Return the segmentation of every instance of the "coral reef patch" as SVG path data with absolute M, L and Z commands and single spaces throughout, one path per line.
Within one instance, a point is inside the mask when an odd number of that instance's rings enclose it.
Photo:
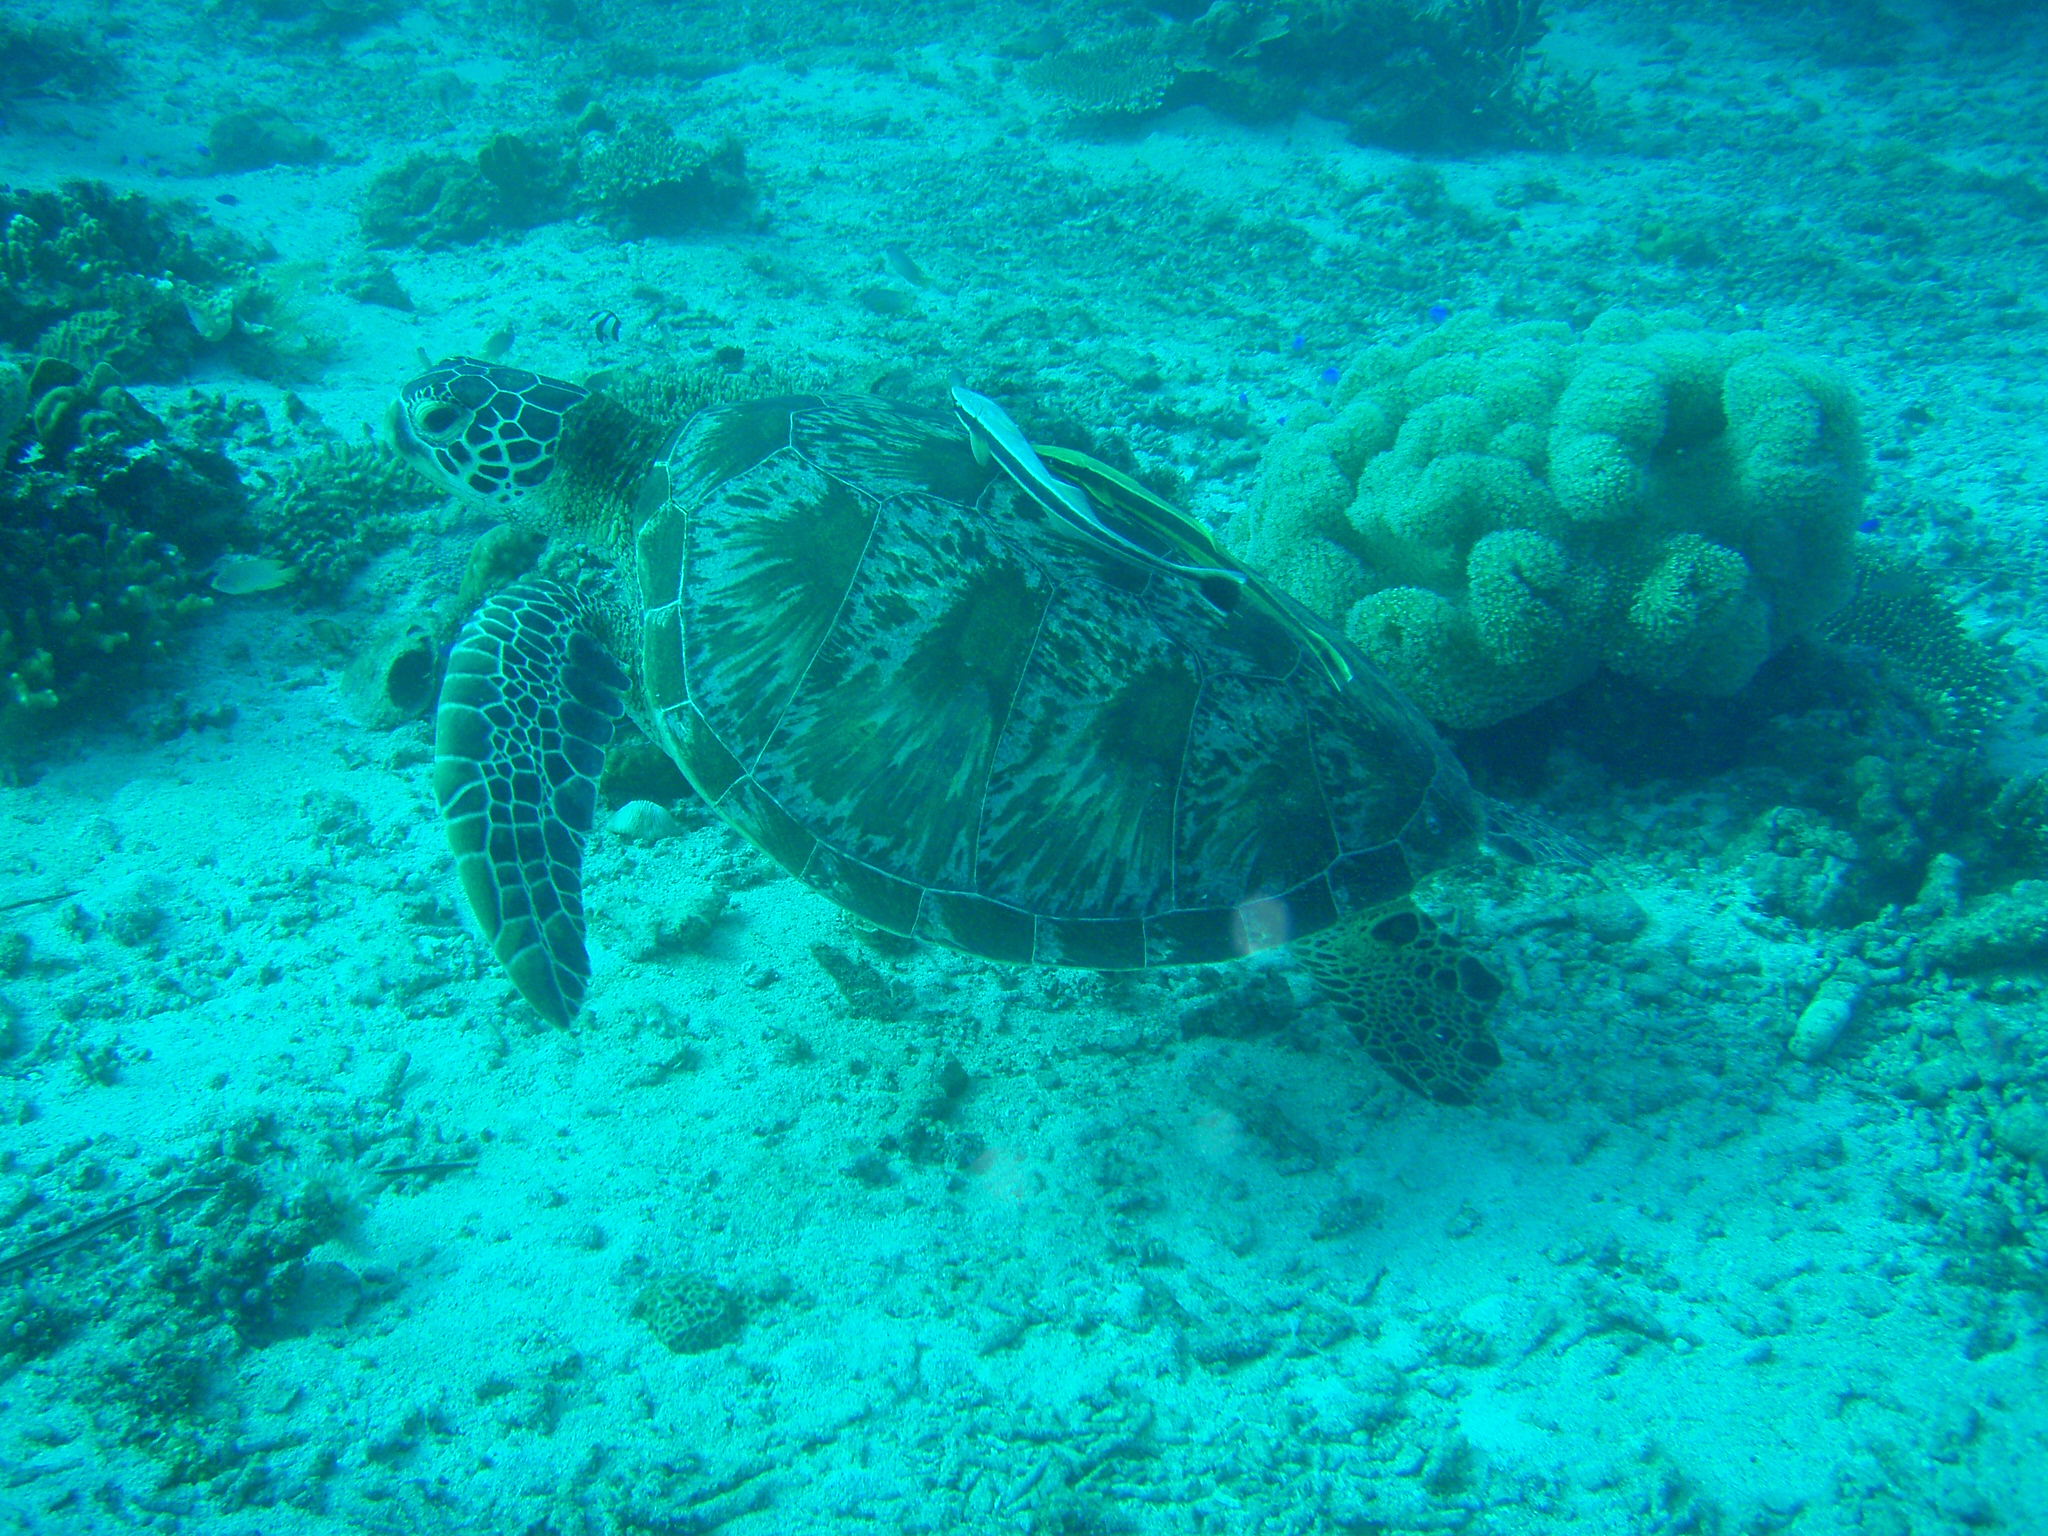
M 300 338 L 279 334 L 278 297 L 256 274 L 263 253 L 186 207 L 162 204 L 94 182 L 75 181 L 53 192 L 0 187 L 0 340 L 31 355 L 60 358 L 82 368 L 105 361 L 133 382 L 175 382 L 208 348 L 223 348 L 243 369 L 266 377 L 289 372 L 306 360 Z
M 1330 617 L 1436 721 L 1461 728 L 1493 724 L 1575 689 L 1603 669 L 1661 688 L 1714 696 L 1739 691 L 1768 656 L 1841 609 L 1854 591 L 1854 533 L 1866 482 L 1865 449 L 1848 389 L 1830 369 L 1782 351 L 1758 335 L 1714 335 L 1682 316 L 1642 316 L 1616 309 L 1578 335 L 1562 324 L 1503 325 L 1478 317 L 1453 321 L 1405 349 L 1374 348 L 1340 384 L 1331 419 L 1305 419 L 1270 451 L 1257 498 L 1231 531 L 1241 549 L 1309 607 Z
M 80 710 L 120 705 L 161 655 L 173 631 L 209 605 L 202 568 L 242 528 L 248 496 L 234 467 L 218 449 L 178 435 L 136 401 L 113 368 L 102 362 L 87 373 L 57 359 L 43 358 L 30 373 L 0 362 L 0 395 L 20 404 L 0 452 L 0 566 L 10 577 L 0 589 L 0 732 L 15 752 L 27 749 L 42 725 Z

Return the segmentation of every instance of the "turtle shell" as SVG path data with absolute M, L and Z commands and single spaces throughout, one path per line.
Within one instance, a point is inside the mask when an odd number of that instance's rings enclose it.
M 1408 892 L 1418 871 L 1470 842 L 1478 820 L 1468 781 L 1428 724 L 1341 636 L 1253 578 L 1240 587 L 1143 562 L 1048 515 L 998 468 L 982 466 L 956 419 L 868 397 L 806 396 L 728 405 L 692 417 L 657 459 L 638 508 L 637 574 L 644 610 L 642 683 L 659 741 L 712 806 L 800 880 L 878 926 L 997 960 L 1115 969 L 1227 959 L 1307 933 Z

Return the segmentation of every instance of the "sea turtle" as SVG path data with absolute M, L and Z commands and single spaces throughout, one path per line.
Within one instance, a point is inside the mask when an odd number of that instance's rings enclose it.
M 1500 1057 L 1486 1026 L 1500 983 L 1408 898 L 1417 874 L 1469 850 L 1483 824 L 1479 798 L 1431 726 L 1343 637 L 1236 562 L 1197 526 L 1123 474 L 1072 450 L 1034 450 L 992 401 L 958 387 L 952 413 L 858 395 L 804 395 L 720 405 L 672 425 L 646 419 L 604 391 L 460 356 L 406 383 L 390 417 L 396 449 L 438 484 L 602 557 L 577 578 L 522 580 L 483 602 L 452 646 L 438 709 L 435 785 L 468 901 L 524 998 L 557 1024 L 574 1018 L 588 986 L 580 865 L 606 749 L 620 714 L 629 714 L 716 811 L 802 882 L 878 927 L 991 959 L 1111 970 L 1221 961 L 1288 941 L 1374 1059 L 1405 1085 L 1440 1101 L 1465 1104 Z

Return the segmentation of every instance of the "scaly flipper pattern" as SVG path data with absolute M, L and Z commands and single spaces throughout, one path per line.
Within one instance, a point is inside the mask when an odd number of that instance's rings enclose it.
M 523 996 L 550 1022 L 566 1026 L 580 1009 L 590 976 L 581 890 L 582 847 L 594 823 L 597 778 L 631 681 L 605 645 L 586 599 L 559 582 L 529 579 L 494 595 L 466 624 L 450 655 L 436 722 L 435 788 L 464 890 L 486 936 Z
M 1292 943 L 1293 952 L 1322 988 L 1372 1059 L 1403 1085 L 1445 1105 L 1469 1105 L 1502 1058 L 1486 1022 L 1503 989 L 1499 980 L 1430 918 L 1404 899 L 1361 913 Z

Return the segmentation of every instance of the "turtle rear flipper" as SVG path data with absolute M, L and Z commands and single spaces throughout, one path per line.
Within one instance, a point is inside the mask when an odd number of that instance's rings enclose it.
M 1499 979 L 1421 911 L 1405 900 L 1370 909 L 1293 943 L 1293 951 L 1328 996 L 1373 1060 L 1404 1086 L 1443 1104 L 1468 1105 L 1502 1058 L 1486 1022 L 1503 988 Z
M 581 1007 L 589 977 L 581 887 L 581 854 L 596 813 L 596 780 L 629 686 L 627 674 L 605 646 L 588 604 L 575 590 L 556 581 L 521 581 L 488 599 L 464 627 L 450 655 L 437 715 L 435 789 L 467 898 L 495 952 L 526 999 L 552 1023 L 567 1025 Z

